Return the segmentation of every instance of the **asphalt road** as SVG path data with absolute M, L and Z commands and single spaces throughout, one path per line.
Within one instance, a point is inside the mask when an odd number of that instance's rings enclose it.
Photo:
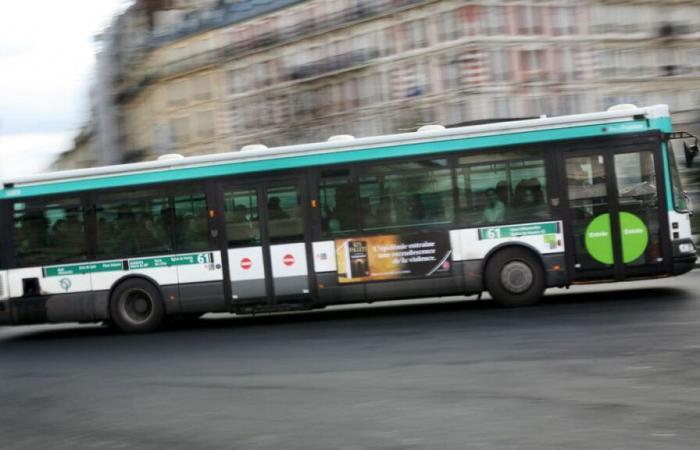
M 80 325 L 0 328 L 0 448 L 109 449 L 295 448 L 388 449 L 696 449 L 700 447 L 700 270 L 678 278 L 552 291 L 542 306 L 513 310 L 497 309 L 485 301 L 410 302 L 251 318 L 215 317 L 150 335 L 122 336 L 100 327 Z

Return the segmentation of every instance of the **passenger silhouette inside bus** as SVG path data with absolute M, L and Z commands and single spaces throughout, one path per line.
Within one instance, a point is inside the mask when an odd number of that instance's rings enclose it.
M 527 221 L 543 219 L 547 217 L 547 213 L 544 198 L 544 193 L 538 179 L 534 177 L 529 179 L 521 180 L 516 186 L 513 198 L 513 202 L 510 209 L 509 219 L 520 221 Z
M 499 223 L 504 221 L 505 217 L 506 209 L 505 205 L 498 195 L 496 189 L 490 188 L 485 191 L 486 201 L 486 205 L 483 214 L 482 221 L 485 223 Z
M 290 218 L 289 214 L 282 209 L 280 205 L 280 198 L 275 196 L 271 196 L 268 200 L 268 206 L 267 204 L 268 214 L 268 220 L 282 220 Z

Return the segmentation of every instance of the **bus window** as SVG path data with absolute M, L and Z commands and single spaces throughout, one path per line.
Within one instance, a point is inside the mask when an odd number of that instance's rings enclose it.
M 257 192 L 255 189 L 240 189 L 224 193 L 224 201 L 228 247 L 230 248 L 260 245 L 260 235 L 258 209 Z
M 173 246 L 171 241 L 173 209 L 169 199 L 164 192 L 154 191 L 131 191 L 114 194 L 103 195 L 98 198 L 96 215 L 97 225 L 97 256 L 102 259 L 109 258 L 118 258 L 171 252 Z
M 303 223 L 302 219 L 300 194 L 296 185 L 270 187 L 266 189 L 267 213 L 269 236 L 271 242 L 275 242 L 297 240 L 303 239 Z
M 512 222 L 532 222 L 551 218 L 547 200 L 547 187 L 544 160 L 540 151 L 517 151 L 515 152 L 493 153 L 462 157 L 459 161 L 460 167 L 457 172 L 457 179 L 459 195 L 459 207 L 463 223 L 468 226 Z
M 209 248 L 209 238 L 206 195 L 202 192 L 192 193 L 176 192 L 174 198 L 175 232 L 174 234 L 177 252 L 186 252 L 204 250 Z
M 19 266 L 43 265 L 47 263 L 81 261 L 87 259 L 87 249 L 85 235 L 83 209 L 79 198 L 45 201 L 36 201 L 24 203 L 15 203 L 13 214 L 13 238 L 15 262 Z
M 358 219 L 355 186 L 353 181 L 349 174 L 349 170 L 340 176 L 337 176 L 337 170 L 332 173 L 322 173 L 319 189 L 319 194 L 323 233 L 327 235 L 333 235 L 347 233 L 351 233 L 357 231 L 357 223 Z
M 441 159 L 420 161 L 373 167 L 368 172 L 377 174 L 361 176 L 360 181 L 360 192 L 363 214 L 363 227 L 368 230 L 396 227 L 407 227 L 433 224 L 452 223 L 454 212 L 452 194 L 452 181 L 451 172 L 447 167 L 447 161 Z

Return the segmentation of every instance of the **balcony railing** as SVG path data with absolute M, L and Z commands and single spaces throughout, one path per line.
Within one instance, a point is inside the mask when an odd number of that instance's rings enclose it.
M 300 65 L 289 69 L 288 74 L 289 79 L 294 80 L 302 79 L 316 76 L 360 65 L 368 61 L 379 57 L 380 53 L 378 49 L 374 48 L 370 49 L 364 49 L 337 55 L 306 64 Z
M 253 38 L 231 43 L 227 47 L 227 54 L 233 54 L 268 46 L 298 38 L 302 36 L 330 30 L 354 21 L 360 20 L 374 16 L 402 7 L 425 2 L 428 0 L 368 0 L 356 2 L 353 7 L 326 15 L 321 18 L 310 18 L 297 23 L 258 35 Z

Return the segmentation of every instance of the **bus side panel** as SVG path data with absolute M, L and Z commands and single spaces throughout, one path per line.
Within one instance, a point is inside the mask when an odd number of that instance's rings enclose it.
M 221 251 L 210 252 L 212 262 L 193 265 L 177 265 L 181 309 L 181 313 L 192 313 L 219 312 L 229 310 L 225 300 Z
M 0 201 L 0 325 L 11 323 L 10 316 L 10 311 L 8 273 L 6 270 L 9 266 L 9 262 L 11 257 L 10 248 L 10 211 L 10 202 Z
M 13 322 L 19 324 L 50 322 L 89 321 L 94 320 L 93 298 L 91 281 L 89 274 L 68 273 L 64 274 L 52 273 L 40 267 L 13 269 L 8 272 L 9 295 L 12 299 L 10 307 Z

